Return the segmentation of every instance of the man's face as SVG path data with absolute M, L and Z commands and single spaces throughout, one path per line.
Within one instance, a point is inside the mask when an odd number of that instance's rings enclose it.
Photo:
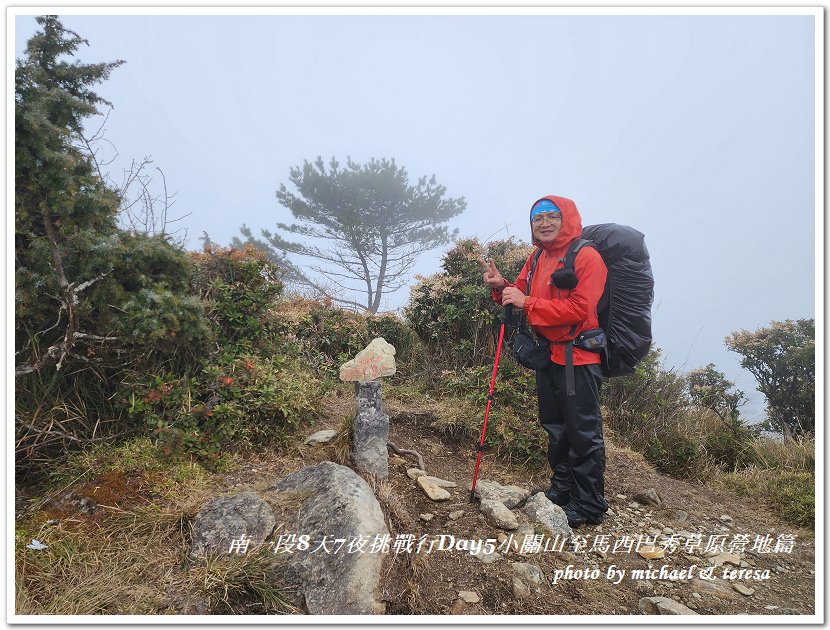
M 544 245 L 552 245 L 561 230 L 562 222 L 561 213 L 557 212 L 545 212 L 536 214 L 531 221 L 533 234 L 534 238 Z

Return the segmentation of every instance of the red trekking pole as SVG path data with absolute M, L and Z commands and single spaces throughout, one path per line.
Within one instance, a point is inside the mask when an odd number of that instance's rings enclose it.
M 470 492 L 470 501 L 474 501 L 474 493 L 481 459 L 483 450 L 490 409 L 492 404 L 496 378 L 504 336 L 505 330 L 505 324 L 511 319 L 512 313 L 512 305 L 506 305 L 504 311 L 501 324 L 497 346 L 494 365 L 490 383 L 483 425 L 478 446 L 474 475 Z

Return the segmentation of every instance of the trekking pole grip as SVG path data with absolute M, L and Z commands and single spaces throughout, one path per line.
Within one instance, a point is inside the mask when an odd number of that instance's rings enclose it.
M 512 318 L 513 309 L 513 305 L 505 305 L 502 320 L 503 323 L 508 324 Z

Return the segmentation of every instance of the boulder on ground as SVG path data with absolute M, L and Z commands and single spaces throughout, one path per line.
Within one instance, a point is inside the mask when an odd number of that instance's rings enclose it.
M 321 430 L 314 433 L 306 438 L 303 443 L 306 445 L 316 445 L 328 443 L 336 437 L 338 431 L 331 429 L 327 429 L 325 430 Z
M 658 614 L 663 615 L 698 615 L 695 611 L 680 603 L 667 597 L 658 596 L 656 597 L 645 597 L 640 599 L 638 603 L 638 607 L 643 614 L 654 615 Z
M 482 499 L 480 507 L 481 511 L 490 523 L 496 527 L 507 530 L 515 530 L 518 526 L 518 522 L 516 517 L 502 502 L 486 499 Z
M 509 509 L 513 509 L 523 501 L 528 495 L 529 491 L 514 485 L 503 486 L 497 482 L 481 479 L 477 481 L 474 494 L 480 499 L 488 499 L 498 501 L 505 505 Z
M 416 483 L 427 496 L 433 501 L 443 501 L 451 498 L 451 494 L 446 490 L 436 485 L 429 480 L 427 476 L 421 476 L 416 479 Z
M 191 539 L 191 553 L 193 557 L 203 556 L 208 553 L 223 554 L 231 554 L 231 545 L 234 540 L 248 540 L 247 550 L 251 551 L 264 542 L 274 529 L 275 519 L 272 509 L 263 499 L 253 492 L 243 492 L 233 496 L 216 497 L 205 504 L 193 520 Z
M 635 494 L 633 498 L 635 502 L 639 502 L 641 504 L 660 506 L 662 502 L 659 496 L 654 488 L 650 487 L 642 490 Z
M 372 542 L 389 534 L 380 505 L 367 482 L 349 468 L 330 462 L 323 462 L 290 475 L 267 490 L 267 498 L 285 509 L 281 517 L 290 518 L 288 532 L 308 536 L 310 544 L 307 550 L 282 555 L 290 564 L 285 578 L 298 583 L 310 614 L 375 614 L 380 610 L 375 593 L 380 581 L 380 571 L 383 555 L 379 549 L 372 552 Z M 346 553 L 348 542 L 362 538 L 368 541 L 361 553 Z M 340 552 L 332 552 L 339 546 Z
M 530 497 L 523 508 L 528 517 L 534 522 L 539 524 L 551 537 L 560 536 L 564 536 L 570 538 L 573 534 L 564 511 L 560 506 L 553 503 L 544 495 L 546 494 L 540 492 Z

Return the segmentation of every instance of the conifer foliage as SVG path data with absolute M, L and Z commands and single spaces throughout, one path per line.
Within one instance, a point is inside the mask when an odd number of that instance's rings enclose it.
M 94 428 L 101 416 L 112 416 L 113 410 L 106 407 L 124 369 L 139 369 L 153 359 L 168 363 L 198 351 L 196 347 L 208 335 L 199 300 L 187 292 L 192 266 L 186 254 L 163 238 L 118 229 L 119 193 L 105 183 L 83 141 L 83 122 L 109 103 L 91 88 L 106 79 L 123 61 L 87 64 L 73 58 L 85 39 L 65 28 L 55 15 L 35 18 L 41 28 L 29 41 L 23 58 L 17 60 L 15 75 L 15 242 L 16 414 L 19 450 L 46 441 L 81 443 L 79 426 Z M 50 418 L 49 410 L 63 409 L 63 419 Z
M 283 232 L 302 238 L 306 242 L 293 242 L 267 230 L 262 231 L 263 240 L 255 238 L 247 225 L 240 229 L 247 242 L 269 253 L 274 261 L 286 272 L 288 280 L 309 288 L 319 297 L 326 297 L 341 305 L 376 313 L 381 306 L 381 297 L 404 286 L 421 253 L 449 243 L 458 233 L 449 231 L 445 223 L 462 212 L 467 205 L 463 198 L 445 198 L 446 188 L 438 184 L 435 177 L 421 177 L 415 185 L 411 184 L 406 169 L 397 165 L 394 159 L 372 159 L 364 165 L 348 159 L 344 168 L 333 157 L 327 167 L 319 156 L 314 163 L 305 161 L 302 167 L 291 168 L 289 179 L 298 191 L 293 193 L 283 183 L 277 193 L 278 201 L 291 211 L 298 223 L 276 225 Z M 316 277 L 290 261 L 289 253 L 309 258 L 315 262 L 307 267 Z M 241 245 L 240 239 L 234 239 L 234 245 Z
M 121 62 L 86 65 L 60 60 L 65 55 L 71 56 L 84 41 L 76 34 L 66 30 L 55 16 L 36 17 L 43 29 L 28 42 L 25 59 L 18 60 L 15 78 L 15 194 L 16 227 L 15 234 L 17 330 L 18 362 L 17 375 L 25 374 L 50 365 L 61 364 L 78 339 L 81 314 L 80 295 L 105 276 L 108 270 L 81 253 L 110 239 L 116 234 L 117 198 L 95 175 L 91 161 L 79 150 L 78 143 L 84 117 L 98 113 L 97 106 L 107 102 L 90 90 L 90 86 L 106 78 Z

